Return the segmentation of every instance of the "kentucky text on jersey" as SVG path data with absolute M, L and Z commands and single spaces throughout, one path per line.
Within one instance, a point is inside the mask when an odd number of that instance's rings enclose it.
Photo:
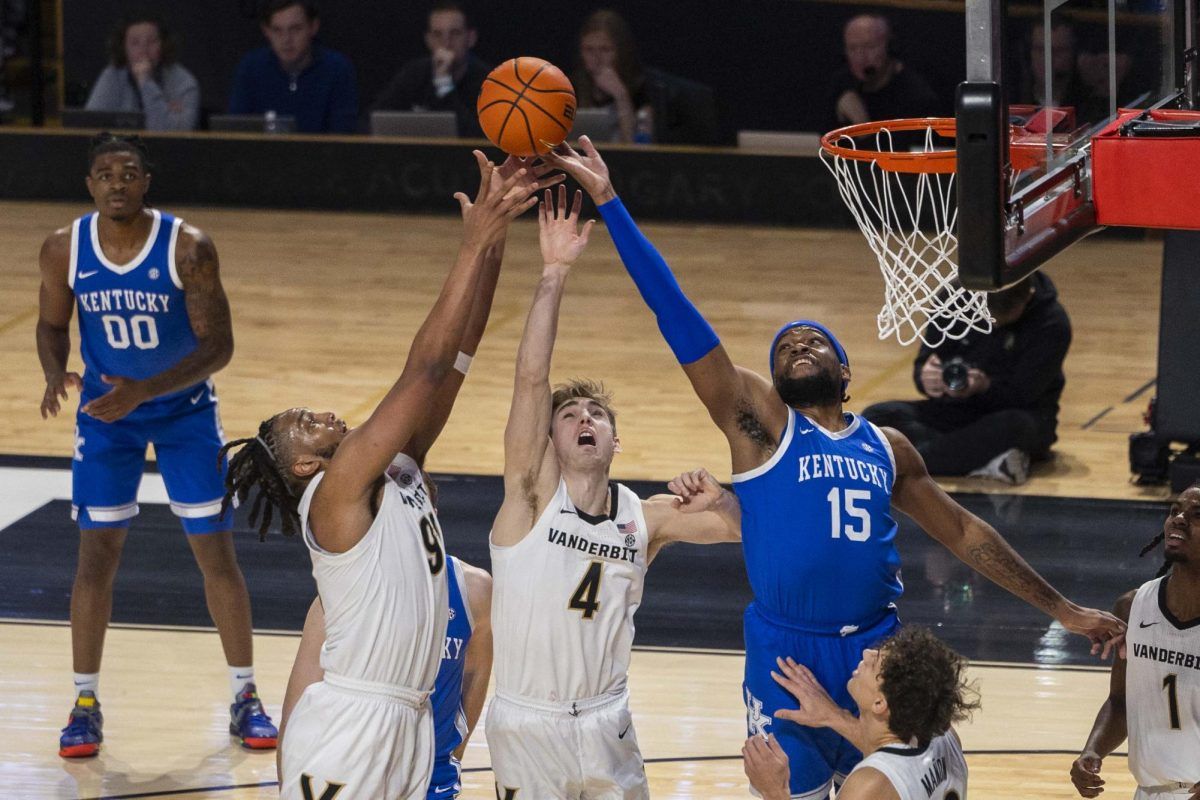
M 937 757 L 933 761 L 929 769 L 921 779 L 921 783 L 925 790 L 928 797 L 932 797 L 934 790 L 946 780 L 947 776 L 947 771 L 944 757 Z
M 637 549 L 616 545 L 605 544 L 592 540 L 551 527 L 548 532 L 548 541 L 552 543 L 602 558 L 636 563 Z
M 1200 670 L 1200 655 L 1188 653 L 1163 647 L 1158 647 L 1134 642 L 1132 646 L 1133 657 L 1191 669 Z
M 798 483 L 814 479 L 825 478 L 852 479 L 873 485 L 886 491 L 890 489 L 890 477 L 887 470 L 875 464 L 871 464 L 862 460 L 838 455 L 821 454 L 800 456 L 799 461 Z
M 125 289 L 108 289 L 77 294 L 81 308 L 85 311 L 93 313 L 112 311 L 140 311 L 150 313 L 170 313 L 170 302 L 171 298 L 168 294 Z

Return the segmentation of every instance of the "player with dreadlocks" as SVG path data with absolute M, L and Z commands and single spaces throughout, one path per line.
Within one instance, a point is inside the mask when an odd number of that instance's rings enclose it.
M 402 453 L 430 427 L 438 401 L 457 365 L 465 369 L 460 350 L 488 263 L 486 254 L 501 241 L 510 220 L 534 205 L 541 169 L 527 169 L 513 162 L 504 173 L 475 151 L 482 179 L 474 202 L 457 192 L 464 219 L 462 244 L 440 294 L 415 337 L 401 375 L 365 423 L 352 430 L 336 414 L 295 407 L 267 419 L 233 458 L 227 490 L 242 500 L 257 486 L 262 499 L 254 500 L 261 531 L 277 513 L 286 531 L 300 531 L 309 550 L 325 617 L 324 678 L 306 689 L 289 718 L 286 745 L 280 755 L 280 788 L 282 798 L 331 796 L 347 786 L 346 797 L 424 798 L 432 765 L 434 733 L 428 699 L 439 667 L 448 614 L 446 560 L 439 523 L 424 475 Z
M 1129 767 L 1139 786 L 1134 800 L 1157 798 L 1200 798 L 1200 480 L 1184 490 L 1172 504 L 1161 531 L 1142 551 L 1142 556 L 1164 544 L 1165 563 L 1154 579 L 1119 598 L 1113 613 L 1129 623 L 1125 653 L 1115 660 L 1111 673 L 1109 695 L 1098 714 L 1082 752 L 1071 767 L 1071 779 L 1082 797 L 1092 798 L 1104 791 L 1100 772 L 1103 759 L 1129 737 Z

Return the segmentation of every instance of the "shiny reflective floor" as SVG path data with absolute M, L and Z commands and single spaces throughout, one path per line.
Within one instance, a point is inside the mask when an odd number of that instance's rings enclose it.
M 122 797 L 242 798 L 275 796 L 273 758 L 232 746 L 226 732 L 226 676 L 194 566 L 153 471 L 143 482 L 142 514 L 132 527 L 117 585 L 100 692 L 107 720 L 105 751 L 91 762 L 65 763 L 56 756 L 56 737 L 71 702 L 69 631 L 64 627 L 79 535 L 69 520 L 71 413 L 45 423 L 36 414 L 43 382 L 33 347 L 38 281 L 35 257 L 44 235 L 89 209 L 83 204 L 0 202 L 0 417 L 0 564 L 0 667 L 0 796 L 21 798 Z M 218 245 L 238 346 L 232 364 L 217 377 L 226 431 L 242 437 L 272 412 L 301 402 L 361 421 L 387 389 L 457 247 L 460 224 L 454 218 L 184 208 L 172 209 L 210 233 Z M 1128 482 L 1126 436 L 1140 429 L 1155 370 L 1160 242 L 1091 238 L 1062 254 L 1048 267 L 1075 325 L 1054 462 L 1037 468 L 1029 484 L 1011 489 L 971 478 L 944 481 L 960 501 L 992 523 L 1051 581 L 1077 602 L 1103 607 L 1155 573 L 1157 562 L 1136 553 L 1161 525 L 1166 490 Z M 901 617 L 930 626 L 975 662 L 985 707 L 965 729 L 973 798 L 1069 798 L 1068 768 L 1105 693 L 1107 672 L 1049 620 L 972 573 L 904 519 L 898 541 L 905 565 Z M 737 546 L 677 546 L 657 559 L 648 577 L 631 676 L 635 720 L 655 798 L 747 797 L 738 754 L 742 739 L 740 620 L 749 592 Z M 739 364 L 757 365 L 778 323 L 802 315 L 824 319 L 836 328 L 854 363 L 851 411 L 884 399 L 912 396 L 911 351 L 874 337 L 883 283 L 857 231 L 658 224 L 646 227 Z M 616 391 L 624 447 L 613 474 L 643 492 L 660 491 L 663 479 L 701 464 L 728 478 L 728 450 L 690 391 L 601 229 L 596 230 L 565 297 L 554 377 L 600 376 Z M 442 519 L 450 550 L 472 564 L 487 565 L 486 532 L 499 501 L 500 447 L 516 345 L 540 265 L 534 224 L 526 219 L 513 226 L 491 323 L 457 408 L 430 459 L 442 489 Z M 276 713 L 313 583 L 302 544 L 275 536 L 264 544 L 243 528 L 236 541 L 254 603 L 258 679 L 269 709 Z M 493 797 L 482 730 L 467 752 L 466 798 Z M 1105 765 L 1111 797 L 1129 797 L 1133 784 L 1119 755 Z

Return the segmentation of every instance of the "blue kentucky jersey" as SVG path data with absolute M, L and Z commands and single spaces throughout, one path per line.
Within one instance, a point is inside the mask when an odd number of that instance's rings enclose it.
M 733 476 L 733 486 L 741 504 L 744 558 L 757 609 L 770 620 L 822 633 L 843 633 L 878 622 L 902 592 L 899 556 L 893 544 L 897 528 L 891 513 L 891 493 L 896 468 L 890 445 L 878 428 L 859 416 L 847 413 L 845 430 L 829 432 L 800 413 L 789 408 L 789 420 L 778 449 L 769 461 L 753 470 Z
M 69 283 L 77 299 L 82 357 L 85 364 L 83 402 L 107 393 L 112 388 L 102 382 L 101 375 L 144 379 L 172 367 L 198 346 L 186 310 L 183 288 L 175 265 L 175 246 L 182 220 L 154 209 L 152 228 L 143 250 L 131 261 L 123 265 L 113 264 L 104 255 L 99 242 L 98 214 L 94 212 L 74 221 L 72 232 Z M 198 386 L 187 388 L 142 404 L 136 411 L 144 413 L 166 408 L 183 395 L 193 395 Z
M 431 700 L 435 730 L 435 758 L 429 796 L 434 796 L 434 791 L 457 783 L 459 779 L 459 766 L 451 756 L 466 737 L 467 723 L 462 704 L 462 684 L 467 647 L 472 633 L 472 625 L 466 592 L 465 574 L 458 560 L 450 556 L 447 560 L 450 567 L 448 577 L 450 613 L 442 657 Z

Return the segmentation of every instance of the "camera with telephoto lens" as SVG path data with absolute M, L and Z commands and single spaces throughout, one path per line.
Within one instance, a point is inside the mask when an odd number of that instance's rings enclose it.
M 949 391 L 961 391 L 967 387 L 969 380 L 968 374 L 970 367 L 962 357 L 953 357 L 944 363 L 942 367 L 942 379 Z

